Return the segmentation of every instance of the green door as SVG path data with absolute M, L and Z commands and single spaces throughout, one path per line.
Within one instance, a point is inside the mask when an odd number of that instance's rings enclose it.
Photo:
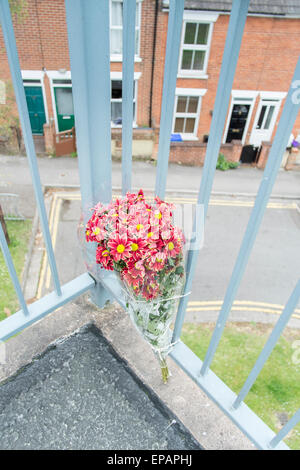
M 42 86 L 25 86 L 25 92 L 26 98 L 29 114 L 32 132 L 34 134 L 38 134 L 43 135 L 43 125 L 46 121 L 45 111 L 42 90 Z
M 72 94 L 72 87 L 55 87 L 54 89 L 56 106 L 58 126 L 59 133 L 60 132 L 71 129 L 74 125 L 74 114 Z

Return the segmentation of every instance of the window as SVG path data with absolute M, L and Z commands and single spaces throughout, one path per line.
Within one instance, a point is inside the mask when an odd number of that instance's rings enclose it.
M 123 0 L 111 0 L 110 5 L 111 9 L 110 20 L 110 48 L 111 56 L 120 56 L 122 53 L 122 49 L 123 9 Z M 139 54 L 139 47 L 140 27 L 140 23 L 141 1 L 137 0 L 136 7 L 136 25 L 135 29 L 136 33 L 135 40 L 135 53 L 137 57 Z
M 206 14 L 197 12 L 187 11 L 184 14 L 184 18 L 182 31 L 181 46 L 179 64 L 179 75 L 189 77 L 198 77 L 206 74 L 213 24 L 216 20 L 218 16 L 217 14 Z
M 111 120 L 114 127 L 122 125 L 122 80 L 112 80 L 111 83 Z M 134 80 L 133 103 L 133 122 L 137 121 L 136 120 L 135 116 L 136 108 L 136 83 Z
M 190 139 L 195 139 L 197 136 L 197 132 L 200 108 L 201 101 L 201 97 L 205 94 L 206 90 L 196 89 L 176 89 L 175 111 L 174 116 L 173 133 L 177 133 L 181 134 L 182 138 L 187 140 Z

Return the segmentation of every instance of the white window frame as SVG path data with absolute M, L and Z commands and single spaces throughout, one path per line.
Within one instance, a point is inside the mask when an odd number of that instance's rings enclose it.
M 50 83 L 50 88 L 51 96 L 53 111 L 55 127 L 57 133 L 59 132 L 58 125 L 57 113 L 55 97 L 54 88 L 57 87 L 63 87 L 72 88 L 72 83 L 61 84 L 57 84 L 53 83 L 53 80 L 71 80 L 71 72 L 66 70 L 58 71 L 48 71 L 47 69 L 47 73 Z
M 181 36 L 181 42 L 179 58 L 178 69 L 178 78 L 199 78 L 208 79 L 207 69 L 210 51 L 212 35 L 213 33 L 213 23 L 218 19 L 218 14 L 214 14 L 196 11 L 184 11 L 183 22 Z M 186 27 L 186 23 L 194 23 L 209 24 L 209 29 L 208 36 L 207 45 L 185 45 L 184 42 L 185 31 Z M 183 54 L 183 50 L 194 50 L 205 51 L 205 56 L 204 61 L 203 70 L 191 70 L 181 69 L 182 58 Z
M 135 104 L 135 112 L 133 120 L 133 127 L 135 128 L 139 127 L 137 125 L 137 101 L 138 91 L 137 93 L 138 87 L 138 81 L 141 75 L 141 72 L 135 72 L 134 75 L 135 87 L 135 91 L 133 99 L 133 101 Z M 111 72 L 110 77 L 111 81 L 115 80 L 118 81 L 122 81 L 122 72 Z M 115 124 L 111 121 L 111 127 L 114 128 L 122 128 L 122 124 L 119 125 Z M 118 102 L 122 102 L 122 99 L 111 99 L 111 103 L 113 101 Z
M 206 94 L 207 89 L 183 88 L 176 88 L 175 99 L 172 128 L 172 133 L 180 134 L 182 140 L 198 140 L 197 134 L 198 132 L 198 127 L 200 115 L 201 106 L 202 102 L 202 97 Z M 178 98 L 180 96 L 184 96 L 188 97 L 192 96 L 194 97 L 198 97 L 198 105 L 196 113 L 176 113 Z M 177 117 L 190 117 L 195 118 L 195 124 L 193 133 L 179 133 L 174 131 L 175 123 Z
M 47 125 L 49 122 L 49 118 L 48 109 L 45 90 L 44 81 L 44 73 L 43 71 L 31 70 L 22 70 L 21 72 L 22 80 L 39 80 L 39 83 L 35 82 L 30 83 L 30 82 L 25 83 L 23 82 L 24 87 L 27 86 L 41 86 L 45 112 L 46 120 Z
M 140 53 L 140 47 L 141 25 L 141 19 L 142 1 L 144 0 L 136 0 L 138 7 L 137 16 L 138 14 L 138 25 L 135 25 L 135 31 L 138 31 L 138 49 L 134 59 L 135 62 L 141 62 Z M 111 21 L 112 19 L 111 10 L 112 12 L 111 4 L 114 2 L 118 2 L 122 4 L 123 0 L 110 0 L 110 34 L 112 29 L 119 30 L 123 31 L 123 25 L 120 26 L 114 25 L 113 26 Z M 110 54 L 110 61 L 113 62 L 122 62 L 122 54 Z
M 231 95 L 231 101 L 229 110 L 225 129 L 223 137 L 223 143 L 226 144 L 227 135 L 230 122 L 233 108 L 234 104 L 250 104 L 249 112 L 247 117 L 247 121 L 245 126 L 243 135 L 242 144 L 245 142 L 253 110 L 257 97 L 259 92 L 252 90 L 232 90 Z M 251 101 L 248 100 L 251 99 Z
M 274 129 L 278 116 L 282 102 L 282 100 L 286 98 L 287 92 L 262 91 L 261 91 L 259 94 L 260 98 L 256 112 L 250 136 L 249 141 L 252 144 L 255 135 L 256 129 L 262 108 L 264 105 L 264 100 L 267 100 L 266 105 L 270 104 L 270 100 L 273 100 L 272 104 L 275 108 L 274 109 L 274 113 L 271 120 L 269 128 L 270 134 L 272 138 L 272 136 Z M 267 118 L 267 114 L 263 118 L 262 129 Z

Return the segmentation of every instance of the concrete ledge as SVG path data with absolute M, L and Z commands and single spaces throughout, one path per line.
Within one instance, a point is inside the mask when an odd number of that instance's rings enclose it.
M 40 354 L 52 343 L 71 334 L 76 330 L 86 324 L 92 322 L 98 327 L 120 356 L 124 358 L 136 374 L 146 385 L 150 386 L 168 407 L 176 415 L 199 442 L 207 449 L 228 449 L 239 450 L 254 449 L 253 445 L 241 432 L 174 362 L 170 359 L 170 368 L 173 375 L 166 386 L 161 381 L 159 367 L 150 348 L 137 333 L 129 318 L 120 307 L 113 305 L 100 310 L 88 301 L 87 296 L 85 295 L 75 301 L 54 312 L 8 341 L 6 345 L 6 364 L 0 366 L 0 381 L 6 379 L 22 367 L 31 362 L 34 357 Z

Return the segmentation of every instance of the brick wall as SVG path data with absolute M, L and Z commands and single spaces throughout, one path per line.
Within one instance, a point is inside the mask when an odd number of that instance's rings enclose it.
M 232 89 L 263 91 L 287 92 L 289 87 L 300 51 L 300 43 L 298 39 L 300 32 L 300 19 L 286 19 L 267 17 L 251 17 L 247 18 L 239 59 Z M 203 136 L 209 134 L 211 119 L 211 113 L 213 109 L 226 37 L 229 20 L 229 15 L 220 15 L 214 25 L 207 72 L 208 79 L 182 78 L 177 78 L 177 88 L 203 88 L 208 90 L 202 99 L 200 116 L 197 133 L 199 140 L 203 143 Z M 154 123 L 159 126 L 161 100 L 163 81 L 163 67 L 166 44 L 168 13 L 161 10 L 159 16 L 159 22 L 156 53 L 155 70 Z M 255 101 L 246 137 L 245 144 L 249 144 L 249 139 L 259 102 L 259 95 Z M 300 134 L 300 113 L 293 128 L 294 135 Z M 273 137 L 276 131 L 283 106 L 283 100 L 274 128 Z M 182 149 L 182 163 L 187 158 L 186 153 Z M 196 147 L 192 142 L 187 148 Z
M 184 164 L 194 166 L 203 166 L 206 152 L 207 144 L 199 141 L 194 142 L 172 142 L 170 150 L 170 161 Z M 233 140 L 232 143 L 222 144 L 220 149 L 220 153 L 224 154 L 227 160 L 237 162 L 240 160 L 242 145 L 240 141 Z
M 300 20 L 252 16 L 247 18 L 233 89 L 264 91 L 287 91 L 300 50 Z M 15 32 L 22 70 L 49 70 L 70 69 L 65 14 L 64 0 L 27 0 L 29 13 L 25 21 L 20 24 L 14 21 Z M 153 59 L 155 0 L 143 0 L 142 5 L 140 44 L 140 56 L 142 60 L 135 63 L 135 72 L 142 72 L 138 84 L 137 109 L 137 125 L 146 128 L 151 124 L 154 130 L 154 157 L 157 150 L 157 136 L 159 128 L 164 68 L 164 61 L 167 33 L 168 13 L 162 10 L 162 4 L 160 0 L 158 11 L 152 93 L 151 86 Z M 190 88 L 203 88 L 208 90 L 202 99 L 201 109 L 197 135 L 199 143 L 203 143 L 203 136 L 209 134 L 211 119 L 229 19 L 229 15 L 220 15 L 214 25 L 206 79 L 177 79 L 177 87 Z M 187 156 L 188 151 L 183 150 L 185 145 L 188 150 L 202 148 L 194 143 L 184 143 L 176 147 L 172 144 L 172 159 L 177 158 L 184 163 L 195 159 Z M 1 31 L 0 32 L 0 79 L 8 80 L 10 76 Z M 45 75 L 44 84 L 49 118 L 53 117 L 53 106 L 48 79 Z M 257 97 L 253 110 L 245 144 L 248 143 L 259 101 Z M 122 63 L 111 62 L 111 71 L 122 71 Z M 300 116 L 299 115 L 293 131 L 296 136 L 300 131 Z

